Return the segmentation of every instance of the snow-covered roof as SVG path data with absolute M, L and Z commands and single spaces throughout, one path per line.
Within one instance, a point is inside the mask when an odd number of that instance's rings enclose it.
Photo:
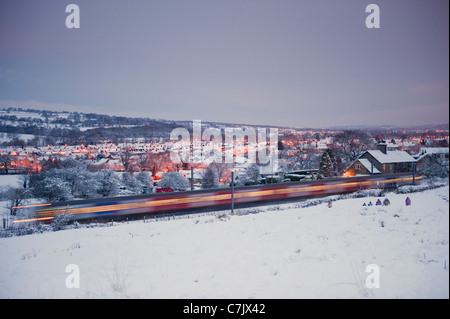
M 431 154 L 449 154 L 449 148 L 447 147 L 423 147 L 421 148 L 420 149 L 420 154 L 426 154 L 424 153 Z
M 399 148 L 399 145 L 398 144 L 388 143 L 387 145 L 387 149 L 395 149 Z
M 372 172 L 372 165 L 370 161 L 368 159 L 364 158 L 361 158 L 357 160 L 370 172 Z M 373 173 L 376 174 L 381 174 L 381 173 L 373 164 Z
M 417 162 L 424 158 L 425 156 L 429 156 L 431 154 L 423 153 L 420 153 L 416 154 L 413 156 L 416 160 Z
M 105 164 L 110 160 L 107 158 L 102 158 L 97 161 L 93 161 L 95 162 L 91 164 L 95 165 L 101 165 Z
M 411 156 L 411 155 L 404 151 L 387 151 L 386 154 L 379 150 L 368 150 L 367 152 L 375 158 L 378 162 L 382 164 L 389 163 L 413 162 L 417 161 Z

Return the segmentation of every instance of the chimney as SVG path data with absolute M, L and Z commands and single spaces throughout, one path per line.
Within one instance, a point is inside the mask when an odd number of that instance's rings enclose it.
M 377 150 L 379 150 L 383 153 L 386 154 L 387 152 L 387 144 L 386 142 L 382 140 L 383 141 L 379 141 L 377 145 Z

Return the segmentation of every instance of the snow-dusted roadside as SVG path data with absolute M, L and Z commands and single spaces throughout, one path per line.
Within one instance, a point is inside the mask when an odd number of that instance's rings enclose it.
M 167 221 L 123 223 L 110 227 L 76 229 L 0 239 L 0 298 L 322 298 L 449 298 L 449 219 L 448 186 L 410 194 L 388 194 L 391 206 L 361 206 L 365 202 L 376 203 L 377 197 L 353 198 L 334 201 L 331 209 L 325 203 L 309 207 L 280 209 L 286 205 L 260 208 L 258 214 L 227 215 L 219 217 L 209 215 Z M 79 270 L 80 287 L 69 289 L 65 280 L 76 273 L 66 272 L 67 265 L 77 265 Z M 372 264 L 379 269 L 379 288 L 369 288 L 365 281 L 376 273 L 366 266 Z M 405 206 L 406 195 L 412 199 L 412 206 Z

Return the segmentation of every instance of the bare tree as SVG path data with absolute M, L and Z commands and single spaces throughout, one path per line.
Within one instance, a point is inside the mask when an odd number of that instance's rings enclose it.
M 131 153 L 128 147 L 126 147 L 125 151 L 121 152 L 120 154 L 120 158 L 125 171 L 128 173 L 131 167 Z
M 146 170 L 151 171 L 153 179 L 154 178 L 155 178 L 157 172 L 166 168 L 169 168 L 171 165 L 170 157 L 166 154 L 148 152 L 140 156 L 139 160 L 139 164 L 142 169 Z
M 30 189 L 21 187 L 10 187 L 7 191 L 6 193 L 8 200 L 6 204 L 11 216 L 16 216 L 20 206 L 24 205 L 25 201 L 26 201 L 30 194 Z
M 223 180 L 225 183 L 231 180 L 231 171 L 232 165 L 228 163 L 216 163 L 214 162 L 210 164 L 209 167 L 214 167 L 214 168 L 217 173 L 219 181 Z
M 321 157 L 317 153 L 313 152 L 306 152 L 298 151 L 293 157 L 292 161 L 293 165 L 292 169 L 294 170 L 298 170 L 315 169 L 319 168 L 319 165 Z
M 216 166 L 212 163 L 206 167 L 202 174 L 202 187 L 205 188 L 215 188 L 219 186 L 219 175 Z
M 345 130 L 340 133 L 336 134 L 333 139 L 335 144 L 334 149 L 338 155 L 346 159 L 347 163 L 355 160 L 365 151 L 369 149 L 373 146 L 375 142 L 371 135 L 364 131 L 358 130 Z
M 12 160 L 12 158 L 10 154 L 4 154 L 0 155 L 0 167 L 2 167 L 5 172 L 5 174 L 8 174 L 8 168 L 10 167 Z

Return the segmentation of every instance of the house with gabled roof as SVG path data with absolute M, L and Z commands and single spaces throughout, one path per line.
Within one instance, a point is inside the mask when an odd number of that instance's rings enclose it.
M 429 157 L 431 158 L 444 167 L 447 171 L 448 173 L 449 169 L 449 148 L 447 147 L 421 147 L 419 153 L 414 155 L 415 160 L 416 159 L 418 168 L 421 167 L 426 164 L 426 158 Z
M 382 141 L 377 144 L 377 150 L 368 150 L 365 152 L 354 162 L 350 166 L 343 175 L 347 176 L 380 174 L 390 174 L 402 172 L 412 172 L 416 161 L 412 156 L 405 151 L 388 151 L 386 142 Z
M 345 170 L 344 176 L 357 176 L 372 175 L 381 174 L 381 173 L 368 159 L 364 158 L 360 158 L 356 160 Z

